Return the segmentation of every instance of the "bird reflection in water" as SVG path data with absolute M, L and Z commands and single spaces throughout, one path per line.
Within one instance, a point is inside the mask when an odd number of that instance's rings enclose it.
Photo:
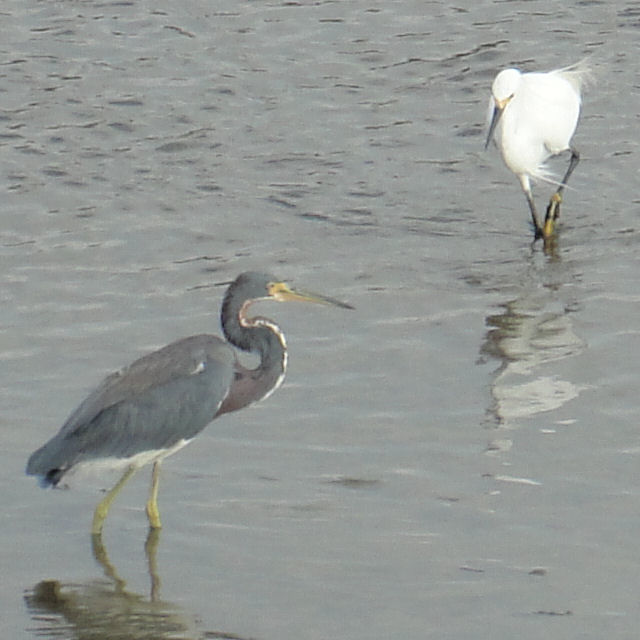
M 562 379 L 557 375 L 544 375 L 546 364 L 577 355 L 584 349 L 585 343 L 574 331 L 571 317 L 572 303 L 560 295 L 561 285 L 540 287 L 533 284 L 525 286 L 519 297 L 503 303 L 501 313 L 488 316 L 486 322 L 488 329 L 480 351 L 482 356 L 488 356 L 501 361 L 491 385 L 492 404 L 488 411 L 495 425 L 503 429 L 512 429 L 521 420 L 530 418 L 540 413 L 556 410 L 577 396 L 583 388 L 568 380 Z M 503 433 L 503 437 L 494 439 L 488 450 L 498 452 L 510 448 L 511 441 L 505 438 Z
M 157 568 L 157 551 L 159 542 L 160 530 L 155 528 L 149 528 L 149 530 L 145 544 L 145 552 L 150 582 L 150 601 L 157 601 L 159 597 L 160 584 L 160 580 Z M 110 560 L 106 548 L 103 543 L 101 533 L 97 534 L 91 534 L 92 550 L 95 560 L 102 568 L 106 577 L 112 580 L 117 590 L 124 591 L 127 583 L 120 577 L 115 567 Z
M 100 534 L 92 534 L 93 555 L 109 580 L 94 580 L 84 583 L 62 583 L 56 580 L 43 580 L 25 595 L 25 602 L 30 615 L 36 625 L 29 630 L 40 638 L 64 639 L 91 638 L 95 640 L 113 640 L 180 639 L 201 640 L 208 638 L 243 640 L 238 634 L 219 631 L 204 631 L 198 628 L 197 617 L 174 604 L 160 599 L 160 580 L 157 569 L 156 559 L 160 530 L 151 527 L 145 546 L 151 589 L 149 597 L 130 591 L 109 558 Z

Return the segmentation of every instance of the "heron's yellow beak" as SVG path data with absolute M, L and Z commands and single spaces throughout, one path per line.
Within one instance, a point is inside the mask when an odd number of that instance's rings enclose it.
M 290 288 L 288 284 L 284 282 L 273 282 L 268 285 L 269 296 L 278 301 L 296 301 L 316 303 L 335 306 L 348 309 L 355 309 L 350 305 L 326 296 L 308 292 L 300 291 L 296 291 Z

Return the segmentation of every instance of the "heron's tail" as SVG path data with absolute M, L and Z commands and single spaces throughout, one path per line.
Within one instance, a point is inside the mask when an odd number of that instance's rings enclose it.
M 26 470 L 27 475 L 33 475 L 38 477 L 39 484 L 42 488 L 55 487 L 62 477 L 67 469 L 60 468 L 60 466 L 53 464 L 50 446 L 45 445 L 33 453 L 28 460 Z

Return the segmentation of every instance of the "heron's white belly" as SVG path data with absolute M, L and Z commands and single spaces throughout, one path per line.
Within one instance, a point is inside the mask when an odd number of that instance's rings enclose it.
M 170 448 L 145 451 L 126 458 L 113 457 L 84 461 L 74 465 L 70 471 L 64 475 L 64 481 L 68 481 L 77 474 L 84 475 L 98 473 L 104 471 L 123 471 L 130 467 L 139 468 L 149 464 L 157 462 L 174 453 L 188 444 L 192 439 L 183 439 Z

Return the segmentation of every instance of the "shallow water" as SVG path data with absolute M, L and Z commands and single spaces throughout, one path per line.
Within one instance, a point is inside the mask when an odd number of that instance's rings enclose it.
M 639 505 L 637 360 L 640 350 L 637 322 L 638 4 L 489 2 L 453 6 L 443 2 L 364 3 L 352 2 L 5 3 L 1 22 L 2 187 L 2 409 L 0 630 L 2 637 L 375 638 L 634 638 L 639 620 L 637 594 Z M 357 311 L 264 303 L 259 311 L 278 319 L 289 340 L 290 366 L 284 386 L 263 404 L 219 420 L 163 466 L 160 499 L 163 524 L 151 570 L 145 553 L 147 469 L 134 479 L 115 504 L 105 528 L 100 566 L 88 532 L 92 510 L 111 476 L 93 477 L 69 491 L 40 491 L 23 470 L 29 453 L 49 438 L 101 377 L 147 351 L 184 335 L 216 331 L 221 283 L 248 269 L 271 270 L 307 288 L 348 300 Z M 583 157 L 566 194 L 558 245 L 549 254 L 532 244 L 525 199 L 495 150 L 483 152 L 483 123 L 490 82 L 499 68 L 549 69 L 573 62 L 591 53 L 598 83 L 588 90 L 575 142 Z

